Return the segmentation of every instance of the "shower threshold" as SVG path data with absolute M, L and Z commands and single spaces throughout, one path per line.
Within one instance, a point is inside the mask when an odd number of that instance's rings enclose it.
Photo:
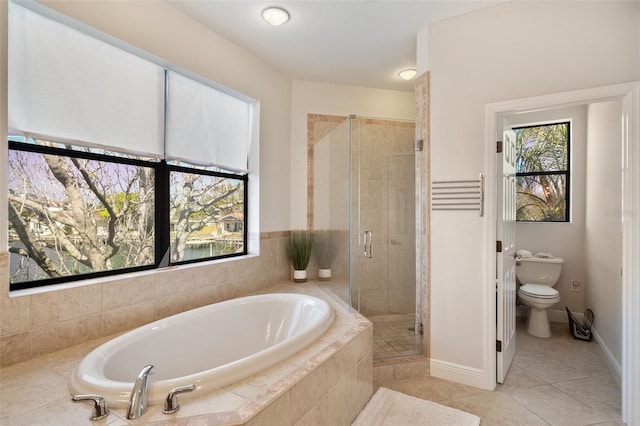
M 366 317 L 373 323 L 374 346 L 373 349 L 373 359 L 378 360 L 396 358 L 419 355 L 421 335 L 415 333 L 415 314 L 386 314 Z

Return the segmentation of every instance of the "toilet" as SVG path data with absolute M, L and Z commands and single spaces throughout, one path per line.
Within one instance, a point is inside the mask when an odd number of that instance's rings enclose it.
M 518 291 L 519 300 L 525 305 L 531 307 L 526 325 L 527 334 L 543 338 L 552 337 L 547 312 L 548 308 L 560 301 L 559 292 L 553 288 L 559 278 L 562 269 L 563 259 L 556 257 L 540 257 L 533 256 L 516 258 L 516 275 L 521 285 Z

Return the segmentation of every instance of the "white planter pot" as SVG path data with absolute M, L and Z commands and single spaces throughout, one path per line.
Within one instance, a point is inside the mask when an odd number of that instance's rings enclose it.
M 305 270 L 294 270 L 293 273 L 294 282 L 300 283 L 305 282 L 306 282 L 307 278 L 307 271 Z
M 332 271 L 329 267 L 328 269 L 319 269 L 318 272 L 318 279 L 321 281 L 327 281 L 331 279 L 332 275 Z

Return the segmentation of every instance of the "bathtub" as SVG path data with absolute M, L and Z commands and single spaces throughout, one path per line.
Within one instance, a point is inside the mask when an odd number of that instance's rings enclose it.
M 175 387 L 192 384 L 196 385 L 196 390 L 183 396 L 198 395 L 232 383 L 259 372 L 284 360 L 310 344 L 324 333 L 333 324 L 334 314 L 328 303 L 321 299 L 303 294 L 276 293 L 244 297 L 217 303 L 178 314 L 140 327 L 104 343 L 82 359 L 71 374 L 68 389 L 73 394 L 101 394 L 111 407 L 127 407 L 134 381 L 142 368 L 149 363 L 156 367 L 149 379 L 148 400 L 149 405 L 162 404 L 169 390 Z

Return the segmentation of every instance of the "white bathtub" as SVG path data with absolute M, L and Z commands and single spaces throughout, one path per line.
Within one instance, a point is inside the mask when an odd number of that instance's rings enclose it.
M 197 386 L 193 396 L 227 385 L 261 371 L 282 361 L 309 345 L 329 328 L 334 318 L 333 309 L 323 300 L 309 295 L 276 293 L 244 297 L 222 302 L 185 312 L 142 326 L 105 343 L 87 355 L 73 371 L 69 383 L 69 389 L 72 394 L 96 393 L 105 397 L 109 406 L 126 408 L 134 381 L 142 368 L 149 363 L 156 367 L 149 379 L 148 400 L 150 405 L 162 404 L 169 390 L 178 386 L 193 384 Z

